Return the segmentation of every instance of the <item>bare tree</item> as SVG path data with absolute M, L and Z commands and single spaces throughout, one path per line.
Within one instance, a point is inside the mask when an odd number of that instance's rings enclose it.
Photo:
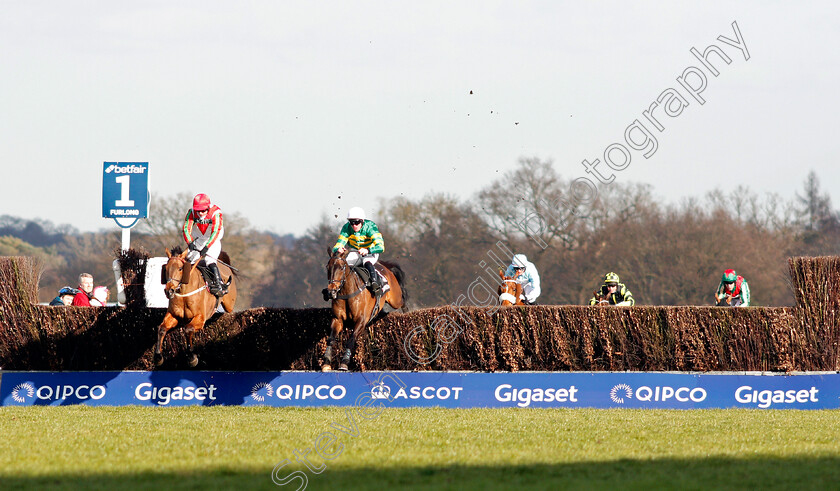
M 802 196 L 797 193 L 796 198 L 800 206 L 799 208 L 800 220 L 805 232 L 813 232 L 822 230 L 828 228 L 836 228 L 838 220 L 837 213 L 832 210 L 830 197 L 826 194 L 821 194 L 819 180 L 814 171 L 810 171 L 806 179 Z

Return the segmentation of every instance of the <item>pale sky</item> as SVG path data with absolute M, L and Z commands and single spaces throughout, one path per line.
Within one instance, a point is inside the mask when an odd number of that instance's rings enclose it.
M 299 235 L 325 215 L 344 217 L 350 206 L 364 206 L 375 220 L 378 198 L 403 195 L 413 199 L 441 190 L 466 199 L 514 167 L 521 156 L 549 159 L 566 179 L 587 176 L 581 161 L 599 159 L 611 143 L 625 143 L 624 130 L 637 118 L 653 132 L 659 148 L 647 159 L 634 149 L 627 169 L 613 173 L 620 182 L 648 182 L 667 203 L 714 189 L 731 190 L 743 183 L 759 193 L 776 192 L 792 198 L 812 168 L 840 207 L 840 138 L 836 137 L 840 78 L 840 5 L 836 2 L 575 2 L 537 1 L 480 2 L 106 1 L 0 1 L 0 213 L 73 225 L 83 231 L 117 228 L 112 220 L 101 218 L 103 161 L 149 161 L 150 189 L 164 196 L 205 191 L 224 211 L 240 213 L 259 229 Z M 709 58 L 721 73 L 709 75 L 701 106 L 676 80 L 689 66 L 705 70 L 689 49 L 705 50 L 711 43 L 717 45 L 733 60 L 727 65 L 713 54 Z M 659 113 L 664 130 L 657 132 L 642 114 L 669 87 L 681 91 L 689 103 L 676 118 Z M 731 23 L 736 22 L 750 56 L 717 38 L 737 39 Z

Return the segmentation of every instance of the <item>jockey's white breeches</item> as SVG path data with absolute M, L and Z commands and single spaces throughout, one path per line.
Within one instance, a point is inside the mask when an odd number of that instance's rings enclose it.
M 224 230 L 220 230 L 218 238 L 212 246 L 208 248 L 208 250 L 204 258 L 206 264 L 212 264 L 216 262 L 222 249 L 221 239 L 223 238 Z M 195 245 L 200 250 L 206 245 L 210 238 L 210 230 L 208 227 L 208 235 L 197 235 L 195 239 Z
M 529 303 L 533 303 L 542 291 L 538 288 L 534 288 L 531 284 L 523 284 L 523 290 L 522 297 Z
M 379 258 L 379 254 L 368 254 L 362 257 L 357 251 L 353 250 L 347 254 L 346 262 L 351 266 L 357 266 L 360 262 L 364 264 L 369 263 L 376 264 Z

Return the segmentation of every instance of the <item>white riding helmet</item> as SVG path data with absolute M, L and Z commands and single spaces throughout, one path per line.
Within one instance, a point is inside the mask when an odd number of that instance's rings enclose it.
M 348 211 L 347 218 L 348 220 L 353 219 L 357 219 L 364 220 L 366 219 L 364 210 L 360 207 L 353 207 Z
M 515 254 L 512 259 L 512 265 L 515 267 L 526 267 L 527 263 L 527 259 L 526 255 L 522 254 Z

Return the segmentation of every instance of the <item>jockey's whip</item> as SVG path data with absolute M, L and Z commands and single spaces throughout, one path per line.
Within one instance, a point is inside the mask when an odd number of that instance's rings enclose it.
M 216 260 L 216 261 L 221 264 L 229 268 L 234 272 L 239 273 L 239 270 L 236 268 L 230 265 L 219 259 Z

